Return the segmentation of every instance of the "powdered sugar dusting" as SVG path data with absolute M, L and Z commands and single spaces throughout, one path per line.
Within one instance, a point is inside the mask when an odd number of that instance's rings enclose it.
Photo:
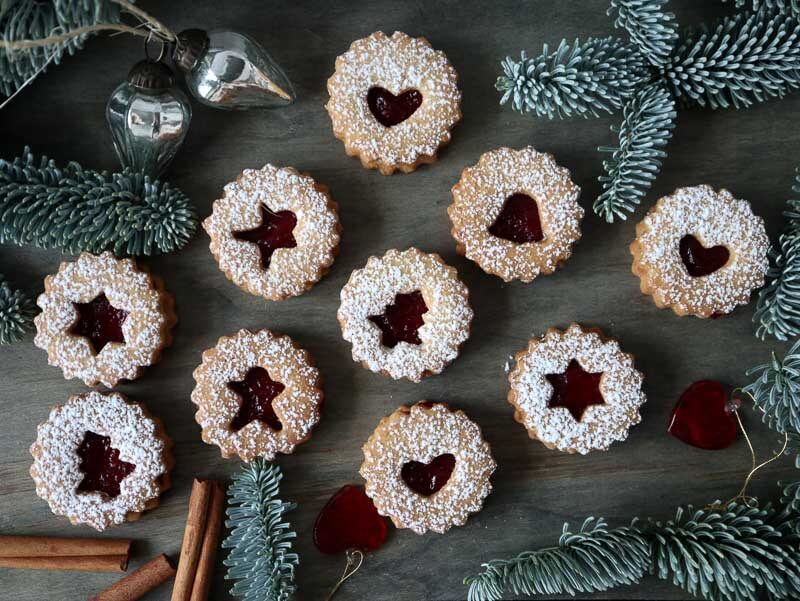
M 366 481 L 365 489 L 380 513 L 390 517 L 397 527 L 411 528 L 415 533 L 422 534 L 429 530 L 441 533 L 456 525 L 463 525 L 470 514 L 481 510 L 485 498 L 491 491 L 490 477 L 496 467 L 488 444 L 483 440 L 480 428 L 461 411 L 451 411 L 445 404 L 435 403 L 401 407 L 391 415 L 383 419 L 363 448 L 365 459 L 359 471 Z M 416 493 L 407 486 L 400 475 L 404 464 L 411 461 L 428 463 L 436 457 L 448 453 L 454 455 L 456 462 L 450 478 L 439 491 L 428 497 Z
M 94 391 L 71 397 L 67 403 L 52 410 L 47 421 L 38 427 L 38 436 L 30 451 L 34 458 L 31 474 L 35 481 L 37 494 L 48 502 L 54 514 L 68 516 L 73 523 L 87 524 L 99 530 L 123 523 L 128 513 L 144 511 L 151 500 L 158 498 L 161 491 L 159 478 L 166 474 L 165 443 L 158 435 L 155 422 L 145 414 L 138 404 L 129 402 L 119 393 L 103 394 Z M 119 459 L 137 466 L 120 484 L 120 494 L 112 499 L 98 492 L 77 492 L 84 475 L 79 468 L 80 462 L 77 451 L 87 431 L 110 438 L 111 446 L 119 450 Z
M 331 118 L 335 135 L 344 141 L 348 154 L 360 156 L 365 164 L 375 162 L 382 167 L 411 166 L 422 158 L 435 156 L 439 146 L 450 141 L 450 130 L 461 117 L 460 107 L 461 93 L 457 86 L 457 74 L 443 52 L 433 49 L 426 39 L 410 37 L 398 31 L 390 37 L 379 31 L 367 37 L 353 42 L 349 50 L 336 59 L 336 70 L 328 81 L 329 101 L 326 106 Z M 374 86 L 380 86 L 397 95 L 411 89 L 421 91 L 423 102 L 410 118 L 392 127 L 386 127 L 377 121 L 370 111 L 367 102 L 367 91 Z
M 36 300 L 42 311 L 35 319 L 37 331 L 34 344 L 48 352 L 48 363 L 62 368 L 65 378 L 79 377 L 90 387 L 100 382 L 112 389 L 120 379 L 136 379 L 142 368 L 150 365 L 158 359 L 161 349 L 170 342 L 169 330 L 175 322 L 171 299 L 149 275 L 138 270 L 132 259 L 116 259 L 111 252 L 106 252 L 100 255 L 81 254 L 75 262 L 62 263 L 57 274 L 48 276 L 45 281 L 45 292 Z M 91 301 L 103 292 L 114 307 L 127 311 L 128 315 L 122 326 L 125 343 L 110 342 L 97 355 L 86 338 L 71 334 L 70 330 L 78 318 L 78 313 L 73 303 L 86 303 Z
M 259 170 L 246 169 L 237 180 L 225 186 L 223 198 L 215 201 L 212 214 L 202 223 L 211 239 L 210 248 L 226 276 L 246 291 L 273 300 L 300 295 L 321 278 L 334 259 L 340 241 L 338 213 L 325 188 L 316 184 L 311 177 L 299 173 L 291 167 L 279 168 L 269 164 Z M 274 212 L 289 210 L 297 216 L 297 223 L 292 233 L 297 244 L 295 248 L 279 248 L 274 251 L 267 269 L 262 268 L 261 258 L 257 244 L 233 238 L 233 232 L 252 229 L 261 224 L 261 210 L 262 204 Z
M 438 373 L 457 356 L 460 345 L 467 339 L 473 312 L 469 305 L 467 288 L 459 279 L 455 270 L 444 263 L 438 255 L 424 253 L 414 247 L 404 251 L 390 250 L 382 257 L 371 257 L 364 268 L 354 271 L 341 292 L 341 303 L 338 314 L 345 340 L 351 341 L 353 358 L 374 372 L 384 372 L 395 379 L 404 378 L 417 382 L 427 375 Z M 410 293 L 417 290 L 421 291 L 428 310 L 422 317 L 424 323 L 417 331 L 422 344 L 418 345 L 400 342 L 393 349 L 382 346 L 380 329 L 367 318 L 382 314 L 398 293 Z
M 593 450 L 607 450 L 612 443 L 626 439 L 629 427 L 640 422 L 639 407 L 647 400 L 641 388 L 643 377 L 634 367 L 632 357 L 622 352 L 614 339 L 604 342 L 598 333 L 584 330 L 575 323 L 565 331 L 552 329 L 540 340 L 532 340 L 527 350 L 518 354 L 516 367 L 509 377 L 511 388 L 508 401 L 517 409 L 516 419 L 526 427 L 531 435 L 550 447 L 564 451 L 585 454 Z M 564 372 L 572 359 L 576 359 L 585 371 L 603 374 L 599 385 L 605 404 L 587 406 L 579 423 L 574 419 L 566 407 L 548 407 L 554 389 L 544 376 Z
M 236 335 L 220 338 L 216 346 L 204 352 L 202 364 L 193 372 L 197 384 L 190 398 L 199 407 L 195 417 L 202 428 L 204 442 L 218 445 L 226 458 L 237 454 L 246 462 L 260 456 L 272 461 L 277 453 L 292 453 L 296 445 L 306 441 L 320 417 L 320 407 L 323 397 L 319 372 L 311 365 L 308 353 L 297 347 L 289 337 L 277 335 L 267 330 L 255 332 L 240 330 Z M 241 400 L 237 394 L 228 387 L 229 383 L 242 380 L 252 367 L 263 367 L 272 379 L 283 384 L 286 388 L 272 401 L 272 406 L 282 425 L 282 430 L 276 431 L 257 419 L 234 433 L 230 426 L 239 409 Z
M 474 261 L 486 272 L 497 275 L 507 281 L 518 279 L 528 283 L 539 275 L 551 273 L 570 256 L 572 245 L 581 237 L 580 224 L 585 212 L 577 202 L 581 190 L 571 181 L 569 171 L 557 165 L 551 155 L 540 153 L 530 146 L 519 150 L 500 148 L 483 154 L 476 166 L 464 170 L 460 180 L 452 189 L 454 202 L 448 210 L 453 226 L 452 233 L 468 258 Z M 542 241 L 520 244 L 494 236 L 488 230 L 501 212 L 506 198 L 517 193 L 525 193 L 536 201 L 544 237 Z
M 678 314 L 692 314 L 707 317 L 714 313 L 730 313 L 737 305 L 749 302 L 751 290 L 763 285 L 768 264 L 767 254 L 769 243 L 762 218 L 754 215 L 748 202 L 734 198 L 727 190 L 716 191 L 706 185 L 678 189 L 672 195 L 662 198 L 637 227 L 637 237 L 631 248 L 634 258 L 634 272 L 642 278 L 642 291 L 653 295 L 657 305 L 673 307 Z M 726 246 L 731 254 L 727 264 L 711 274 L 701 277 L 691 277 L 683 264 L 679 251 L 679 240 L 687 234 L 694 235 L 706 248 L 718 245 Z

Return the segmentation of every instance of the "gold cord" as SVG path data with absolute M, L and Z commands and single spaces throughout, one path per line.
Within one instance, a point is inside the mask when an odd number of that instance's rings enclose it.
M 746 492 L 752 478 L 757 471 L 780 458 L 784 453 L 788 445 L 788 434 L 784 432 L 784 437 L 783 446 L 768 459 L 758 464 L 755 451 L 751 440 L 747 432 L 736 408 L 735 407 L 732 411 L 737 421 L 738 425 L 747 444 L 751 457 L 751 468 L 747 475 L 741 488 L 736 495 L 724 503 L 713 503 L 706 507 L 710 510 L 720 510 L 735 502 L 740 502 L 748 506 L 753 506 L 756 502 L 755 498 L 747 495 Z M 740 388 L 736 388 L 731 394 L 732 399 L 739 392 L 748 395 L 755 405 L 756 400 L 751 393 Z
M 357 549 L 349 549 L 346 554 L 346 563 L 345 568 L 340 578 L 336 583 L 326 598 L 326 601 L 330 601 L 345 581 L 358 571 L 362 564 L 364 559 L 364 555 L 363 552 Z

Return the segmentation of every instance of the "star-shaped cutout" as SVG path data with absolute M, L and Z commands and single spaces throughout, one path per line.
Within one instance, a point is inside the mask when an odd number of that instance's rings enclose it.
M 580 422 L 586 408 L 592 405 L 600 405 L 606 403 L 600 391 L 599 386 L 603 372 L 597 373 L 586 372 L 576 359 L 572 359 L 565 372 L 557 374 L 546 374 L 545 377 L 554 389 L 548 404 L 549 408 L 560 407 L 567 408 L 576 421 Z
M 88 303 L 72 303 L 78 314 L 78 319 L 70 330 L 71 334 L 87 338 L 95 354 L 100 353 L 109 342 L 125 343 L 122 327 L 129 315 L 127 311 L 115 308 L 107 298 L 105 294 L 101 294 Z
M 377 325 L 382 333 L 382 345 L 393 349 L 400 341 L 416 345 L 422 344 L 417 331 L 424 323 L 422 315 L 427 312 L 428 308 L 421 292 L 418 290 L 410 293 L 398 293 L 395 297 L 394 303 L 386 306 L 383 314 L 368 317 L 368 319 Z
M 246 374 L 244 380 L 231 382 L 227 386 L 240 397 L 241 401 L 239 411 L 229 426 L 236 433 L 250 423 L 257 420 L 264 423 L 274 430 L 278 431 L 282 430 L 282 424 L 272 406 L 273 400 L 285 389 L 284 385 L 271 379 L 266 369 L 259 367 L 253 367 Z
M 132 464 L 119 459 L 119 450 L 112 447 L 110 437 L 99 435 L 91 431 L 87 431 L 81 444 L 76 451 L 80 460 L 79 469 L 84 473 L 84 477 L 78 487 L 78 492 L 99 492 L 113 498 L 120 494 L 120 485 L 123 479 L 133 472 L 136 466 Z
M 260 208 L 262 223 L 251 230 L 234 231 L 232 236 L 236 239 L 256 244 L 260 251 L 262 267 L 266 270 L 269 266 L 273 252 L 279 248 L 293 248 L 297 246 L 293 231 L 297 223 L 296 215 L 291 211 L 286 210 L 274 212 L 265 205 L 261 203 Z

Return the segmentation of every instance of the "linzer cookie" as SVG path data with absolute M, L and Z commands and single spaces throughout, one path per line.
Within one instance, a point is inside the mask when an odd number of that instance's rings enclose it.
M 508 400 L 515 409 L 515 419 L 527 429 L 530 437 L 540 441 L 549 448 L 571 453 L 585 454 L 594 450 L 607 450 L 612 442 L 626 440 L 629 428 L 640 421 L 639 407 L 647 400 L 642 390 L 643 375 L 634 368 L 632 356 L 621 351 L 616 340 L 605 338 L 599 329 L 585 329 L 573 323 L 566 331 L 550 328 L 542 339 L 530 341 L 528 348 L 516 354 L 516 367 L 509 375 L 510 389 Z
M 473 312 L 469 305 L 467 288 L 460 280 L 454 268 L 447 266 L 437 254 L 426 254 L 414 247 L 404 251 L 390 250 L 382 257 L 371 257 L 364 268 L 354 271 L 341 292 L 341 303 L 338 314 L 344 338 L 352 344 L 352 357 L 368 369 L 396 379 L 407 378 L 417 383 L 427 376 L 440 373 L 457 355 L 461 344 L 467 339 Z
M 139 519 L 143 511 L 156 507 L 159 503 L 159 495 L 171 486 L 169 471 L 173 466 L 172 443 L 159 420 L 151 416 L 140 404 L 128 401 L 122 394 L 93 391 L 71 397 L 65 405 L 55 407 L 46 422 L 39 425 L 37 439 L 30 449 L 34 462 L 30 469 L 39 496 L 48 502 L 53 513 L 66 516 L 74 524 L 87 524 L 99 530 Z
M 445 404 L 424 401 L 410 407 L 402 406 L 383 419 L 363 447 L 364 457 L 360 472 L 366 481 L 365 490 L 372 499 L 379 513 L 390 517 L 397 528 L 410 528 L 419 535 L 429 531 L 444 533 L 452 527 L 463 525 L 471 513 L 479 512 L 492 488 L 489 480 L 496 467 L 488 444 L 483 438 L 479 427 L 462 412 L 452 410 Z
M 435 162 L 438 149 L 450 141 L 450 130 L 461 118 L 461 93 L 457 86 L 457 74 L 444 53 L 433 49 L 425 38 L 413 38 L 398 31 L 389 36 L 379 31 L 366 38 L 354 41 L 347 52 L 336 59 L 335 71 L 327 83 L 330 98 L 326 106 L 332 121 L 334 135 L 343 141 L 348 155 L 359 157 L 364 167 L 378 170 L 386 176 L 398 170 L 409 173 L 422 164 Z
M 130 259 L 117 259 L 109 251 L 99 255 L 82 253 L 75 262 L 63 262 L 57 273 L 45 278 L 45 292 L 36 300 L 42 311 L 35 319 L 37 333 L 33 342 L 47 352 L 49 364 L 62 368 L 65 378 L 81 378 L 89 387 L 100 383 L 112 389 L 121 379 L 132 380 L 140 376 L 143 368 L 158 362 L 163 349 L 172 342 L 171 329 L 177 321 L 172 296 L 165 291 L 161 280 L 144 272 Z
M 769 242 L 762 219 L 753 214 L 749 202 L 734 198 L 725 188 L 717 192 L 706 185 L 678 189 L 671 195 L 661 198 L 636 228 L 636 238 L 630 247 L 633 258 L 632 272 L 640 278 L 641 292 L 651 296 L 659 308 L 671 308 L 678 316 L 693 315 L 703 318 L 729 313 L 738 305 L 748 304 L 752 290 L 764 285 L 768 262 Z
M 240 330 L 236 335 L 219 338 L 216 346 L 203 353 L 202 363 L 194 372 L 196 386 L 190 398 L 198 407 L 195 419 L 202 428 L 202 438 L 206 443 L 217 445 L 225 458 L 237 455 L 245 462 L 260 456 L 271 461 L 277 453 L 291 454 L 297 445 L 307 440 L 319 419 L 323 402 L 322 379 L 309 354 L 300 348 L 287 336 L 276 335 L 268 330 L 256 331 Z
M 225 185 L 223 198 L 214 201 L 212 214 L 202 223 L 211 239 L 210 249 L 226 277 L 245 291 L 274 301 L 304 294 L 329 270 L 338 251 L 341 230 L 336 203 L 331 199 L 327 188 L 291 167 L 279 168 L 269 164 L 259 170 L 245 169 L 237 180 Z
M 584 212 L 577 201 L 581 190 L 571 180 L 569 172 L 555 163 L 552 155 L 538 152 L 531 146 L 518 150 L 501 148 L 484 153 L 475 166 L 464 169 L 460 181 L 452 188 L 453 202 L 447 210 L 453 225 L 452 234 L 457 242 L 457 251 L 476 263 L 486 272 L 510 281 L 518 279 L 528 283 L 541 274 L 550 274 L 571 255 L 572 246 L 581 236 L 580 225 Z

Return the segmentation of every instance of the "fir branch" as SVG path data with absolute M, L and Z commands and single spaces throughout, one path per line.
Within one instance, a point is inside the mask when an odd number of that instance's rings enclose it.
M 47 2 L 36 0 L 3 0 L 0 4 L 0 39 L 9 42 L 19 40 L 45 38 L 54 33 L 94 26 L 100 23 L 120 23 L 120 8 L 109 0 L 54 0 Z M 8 52 L 0 48 L 0 95 L 9 96 L 52 58 L 54 63 L 58 64 L 65 53 L 73 54 L 82 47 L 89 35 L 79 35 L 59 44 L 22 51 Z
M 181 191 L 157 180 L 152 180 L 140 173 L 123 172 L 111 174 L 84 169 L 74 161 L 61 169 L 45 156 L 37 161 L 27 147 L 22 155 L 11 161 L 0 160 L 0 243 L 9 242 L 21 245 L 31 244 L 43 248 L 59 248 L 68 253 L 112 251 L 118 255 L 146 255 L 170 252 L 183 247 L 193 235 L 197 226 L 197 216 L 190 202 Z
M 533 111 L 539 116 L 563 118 L 578 115 L 585 117 L 619 109 L 651 75 L 646 59 L 639 53 L 635 45 L 612 37 L 598 39 L 590 38 L 583 44 L 577 38 L 572 46 L 563 39 L 557 49 L 551 53 L 546 43 L 540 56 L 529 59 L 523 51 L 519 62 L 507 57 L 502 63 L 504 74 L 497 78 L 495 88 L 503 93 L 500 103 L 504 104 L 510 100 L 514 109 L 523 113 Z
M 755 381 L 742 389 L 753 396 L 755 406 L 763 412 L 763 421 L 772 429 L 780 433 L 793 432 L 800 432 L 800 340 L 797 340 L 783 359 L 779 360 L 773 351 L 770 363 L 755 366 L 746 372 L 748 376 L 760 374 Z
M 609 530 L 603 519 L 587 518 L 578 533 L 568 532 L 568 524 L 564 524 L 558 546 L 524 553 L 510 560 L 494 560 L 482 565 L 484 569 L 480 574 L 465 579 L 464 583 L 469 585 L 468 601 L 495 601 L 503 598 L 505 591 L 510 590 L 517 594 L 570 594 L 603 591 L 613 587 L 637 582 L 646 571 L 648 564 L 648 545 L 644 538 L 633 529 L 625 527 Z
M 611 0 L 611 5 L 608 11 L 609 16 L 617 15 L 614 23 L 615 27 L 626 29 L 633 42 L 637 45 L 642 55 L 655 67 L 662 67 L 666 64 L 678 38 L 677 25 L 674 14 L 661 10 L 670 0 Z
M 757 11 L 763 8 L 770 9 L 787 13 L 792 13 L 796 16 L 800 16 L 800 0 L 734 0 L 734 6 L 739 9 L 743 9 Z
M 773 599 L 786 599 L 797 595 L 800 582 L 800 566 L 797 559 L 796 517 L 768 506 L 760 508 L 732 503 L 720 511 L 704 509 L 695 511 L 691 506 L 678 509 L 674 520 L 642 524 L 634 520 L 633 527 L 638 528 L 651 540 L 652 572 L 693 594 L 711 600 L 750 601 L 759 597 L 764 590 Z
M 13 290 L 4 277 L 0 274 L 0 345 L 11 344 L 20 340 L 28 330 L 32 329 L 35 310 L 33 302 L 21 290 Z
M 225 526 L 232 530 L 222 544 L 222 548 L 233 549 L 223 562 L 228 568 L 225 578 L 236 581 L 230 592 L 233 597 L 241 597 L 247 601 L 287 601 L 295 590 L 294 573 L 299 561 L 298 555 L 291 552 L 292 540 L 297 534 L 290 530 L 290 524 L 284 521 L 284 514 L 295 508 L 295 504 L 278 500 L 279 486 L 282 475 L 278 466 L 269 464 L 260 457 L 248 464 L 243 464 L 242 471 L 233 477 L 233 482 L 228 490 L 229 505 L 226 511 L 228 518 Z
M 800 86 L 800 23 L 793 15 L 764 8 L 756 13 L 741 13 L 723 18 L 710 28 L 702 28 L 685 36 L 663 71 L 673 96 L 680 100 L 713 108 L 746 107 L 771 98 L 780 98 Z
M 767 284 L 759 293 L 757 304 L 753 319 L 758 325 L 756 336 L 763 340 L 769 334 L 780 340 L 787 340 L 800 334 L 800 200 L 790 199 L 787 203 L 787 210 L 783 213 L 788 222 L 786 228 L 779 238 L 778 247 L 770 250 L 770 267 L 767 273 Z M 800 169 L 798 173 L 795 179 L 796 184 L 792 189 L 800 194 Z
M 604 189 L 593 205 L 594 212 L 610 223 L 617 217 L 626 220 L 626 213 L 633 211 L 658 174 L 661 164 L 660 160 L 666 156 L 664 149 L 672 134 L 676 119 L 675 104 L 668 91 L 658 82 L 644 88 L 625 105 L 622 125 L 611 130 L 618 132 L 619 146 L 615 148 L 599 147 L 600 152 L 611 153 L 612 158 L 603 162 L 605 173 L 598 178 Z
M 779 485 L 783 487 L 780 502 L 790 510 L 800 515 L 800 480 L 793 482 L 780 482 Z M 788 442 L 785 455 L 795 455 L 795 468 L 800 469 L 800 433 L 794 432 L 787 433 L 788 438 Z

